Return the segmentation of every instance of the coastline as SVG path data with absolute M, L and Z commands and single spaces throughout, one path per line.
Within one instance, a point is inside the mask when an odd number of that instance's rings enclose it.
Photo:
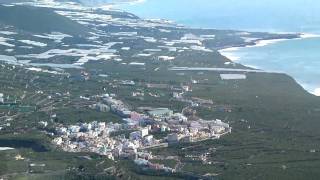
M 236 56 L 231 52 L 236 51 L 242 48 L 260 47 L 266 46 L 271 44 L 275 44 L 275 43 L 284 41 L 300 39 L 310 38 L 310 35 L 306 37 L 302 37 L 304 36 L 301 34 L 296 38 L 290 38 L 284 39 L 286 38 L 276 39 L 263 39 L 252 41 L 254 44 L 239 46 L 235 46 L 219 49 L 218 52 L 222 55 L 235 62 L 236 61 L 240 59 L 240 57 Z
M 250 42 L 255 44 L 251 45 L 235 46 L 223 48 L 218 50 L 219 53 L 224 56 L 233 61 L 236 61 L 240 59 L 240 57 L 238 57 L 233 54 L 230 54 L 234 51 L 238 50 L 242 48 L 259 47 L 261 47 L 276 43 L 285 41 L 302 39 L 315 38 L 320 37 L 320 35 L 316 34 L 304 33 L 297 33 L 296 32 L 297 36 L 296 38 L 288 38 L 270 39 L 261 39 Z M 279 35 L 281 35 L 280 32 Z
M 238 50 L 242 48 L 261 47 L 280 42 L 284 41 L 302 39 L 314 37 L 313 35 L 306 35 L 304 38 L 304 34 L 297 34 L 299 35 L 295 38 L 288 38 L 270 39 L 262 39 L 251 41 L 249 45 L 237 46 L 230 47 L 219 49 L 218 52 L 222 55 L 226 57 L 232 61 L 235 62 L 241 59 L 239 58 L 241 57 L 236 56 L 233 52 Z M 254 43 L 253 46 L 251 43 Z M 248 66 L 250 66 L 249 64 Z
M 292 40 L 299 40 L 313 38 L 319 38 L 320 36 L 320 35 L 316 34 L 306 33 L 297 33 L 298 37 L 296 38 L 290 38 L 270 39 L 266 40 L 262 39 L 254 41 L 253 40 L 254 45 L 249 45 L 239 46 L 229 47 L 218 50 L 219 53 L 227 58 L 233 62 L 238 63 L 251 68 L 258 69 L 265 69 L 262 67 L 257 67 L 253 65 L 241 63 L 241 57 L 237 56 L 236 53 L 239 49 L 244 48 L 258 47 L 262 47 L 280 42 Z M 299 81 L 300 80 L 296 80 L 296 82 L 300 85 L 307 91 L 312 94 L 316 96 L 320 96 L 320 88 L 312 87 L 311 89 L 311 86 Z M 283 33 L 279 33 L 280 35 Z

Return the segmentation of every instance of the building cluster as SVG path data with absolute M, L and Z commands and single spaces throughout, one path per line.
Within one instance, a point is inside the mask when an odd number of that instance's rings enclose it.
M 136 159 L 139 158 L 147 159 L 151 159 L 152 157 L 151 153 L 144 151 L 145 148 L 159 144 L 161 141 L 154 139 L 153 135 L 150 135 L 149 132 L 152 126 L 131 128 L 124 124 L 97 122 L 96 121 L 89 123 L 81 123 L 76 125 L 72 125 L 65 127 L 56 127 L 56 138 L 54 138 L 53 142 L 64 150 L 70 152 L 93 152 L 98 154 L 107 156 L 109 159 L 122 158 Z M 127 138 L 124 134 L 117 134 L 120 132 L 130 132 Z
M 127 118 L 131 117 L 131 115 L 132 111 L 130 111 L 128 106 L 123 102 L 114 98 L 116 96 L 113 94 L 105 94 L 101 96 L 98 97 L 101 98 L 101 102 L 99 102 L 90 106 L 92 108 L 102 112 L 108 112 L 110 111 L 114 113 L 123 118 Z
M 162 165 L 150 163 L 148 160 L 152 159 L 152 155 L 148 150 L 149 148 L 162 147 L 166 147 L 171 144 L 175 143 L 192 142 L 200 141 L 212 138 L 218 138 L 222 135 L 231 132 L 231 128 L 229 124 L 225 123 L 220 120 L 208 121 L 203 120 L 195 121 L 189 121 L 187 117 L 180 113 L 175 113 L 171 110 L 167 108 L 149 108 L 139 109 L 142 113 L 131 111 L 127 105 L 120 100 L 114 98 L 107 94 L 102 96 L 102 102 L 94 105 L 102 110 L 109 110 L 123 118 L 124 123 L 120 124 L 116 123 L 95 122 L 87 123 L 80 123 L 75 125 L 65 126 L 60 126 L 56 128 L 56 136 L 53 141 L 54 144 L 66 151 L 71 152 L 92 152 L 107 156 L 110 159 L 123 158 L 135 160 L 136 163 L 148 169 L 161 170 L 172 172 L 172 169 Z M 159 133 L 166 134 L 163 138 L 157 139 L 153 136 Z
M 170 130 L 170 135 L 169 133 L 167 137 L 167 141 L 170 145 L 170 143 L 188 143 L 206 140 L 209 139 L 215 139 L 227 133 L 231 132 L 231 128 L 229 124 L 225 123 L 220 120 L 216 119 L 218 120 L 207 121 L 203 120 L 184 122 L 180 122 L 180 124 L 169 123 L 168 127 Z
M 137 164 L 137 165 L 146 169 L 157 170 L 161 170 L 165 172 L 175 172 L 175 169 L 168 167 L 164 166 L 166 165 L 155 163 L 153 163 L 145 159 L 143 159 L 139 158 L 139 159 L 134 160 L 135 164 Z

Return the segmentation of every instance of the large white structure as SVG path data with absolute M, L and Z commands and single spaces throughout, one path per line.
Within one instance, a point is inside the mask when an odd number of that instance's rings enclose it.
M 149 131 L 150 130 L 146 127 L 147 128 L 144 128 L 140 130 L 141 136 L 142 137 L 144 137 L 148 135 Z
M 218 119 L 216 119 L 215 123 L 220 126 L 224 127 L 225 128 L 230 128 L 230 127 L 228 123 L 225 123 Z
M 0 93 L 0 103 L 4 103 L 4 97 L 3 99 L 4 94 L 2 93 Z
M 245 80 L 247 78 L 245 74 L 220 74 L 221 79 L 224 80 Z
M 173 115 L 173 111 L 167 108 L 156 108 L 152 110 L 147 113 L 153 117 L 158 118 L 162 118 L 169 117 Z

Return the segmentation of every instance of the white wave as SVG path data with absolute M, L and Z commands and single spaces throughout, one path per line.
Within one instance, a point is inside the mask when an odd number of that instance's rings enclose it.
M 236 61 L 240 60 L 240 57 L 235 55 L 234 53 L 230 52 L 222 52 L 224 51 L 220 52 L 220 54 L 226 57 L 232 61 Z
M 320 37 L 320 35 L 318 34 L 304 33 L 303 33 L 299 36 L 302 38 L 313 38 Z
M 284 41 L 290 40 L 292 39 L 273 39 L 269 40 L 259 40 L 255 42 L 255 45 L 250 45 L 244 47 L 262 47 L 273 44 Z
M 269 40 L 259 40 L 255 42 L 255 45 L 249 45 L 242 47 L 231 47 L 219 50 L 219 53 L 231 60 L 233 61 L 237 61 L 240 60 L 240 57 L 235 55 L 235 52 L 240 49 L 243 48 L 257 47 L 261 47 L 276 43 L 283 41 L 292 40 L 290 39 L 273 39 Z
M 319 96 L 320 96 L 320 88 L 316 88 L 313 93 L 314 95 Z

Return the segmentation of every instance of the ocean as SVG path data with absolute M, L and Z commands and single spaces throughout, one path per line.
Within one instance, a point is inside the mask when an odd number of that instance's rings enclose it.
M 177 23 L 192 27 L 240 30 L 270 32 L 276 33 L 291 32 L 315 34 L 320 34 L 320 12 L 317 7 L 320 7 L 320 2 L 312 0 L 283 0 L 279 2 L 278 0 L 260 0 L 258 1 L 248 0 L 159 0 L 145 0 L 144 2 L 125 5 L 119 7 L 144 18 L 158 18 L 174 20 Z M 311 93 L 320 96 L 320 37 L 316 35 L 293 40 L 278 41 L 270 43 L 264 43 L 254 47 L 234 48 L 222 51 L 221 53 L 233 60 L 239 63 L 249 66 L 269 71 L 283 72 L 293 77 L 302 86 Z

